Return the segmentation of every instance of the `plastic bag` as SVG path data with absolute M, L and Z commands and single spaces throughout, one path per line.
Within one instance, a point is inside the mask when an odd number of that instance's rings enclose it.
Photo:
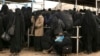
M 62 42 L 64 38 L 64 36 L 58 36 L 55 40 L 55 42 Z

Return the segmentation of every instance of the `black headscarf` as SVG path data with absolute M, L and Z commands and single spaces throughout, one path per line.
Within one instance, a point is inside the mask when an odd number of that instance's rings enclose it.
M 1 13 L 2 11 L 4 14 L 8 14 L 7 13 L 9 9 L 7 5 L 5 4 L 4 4 L 1 9 Z
M 21 36 L 19 37 L 24 37 L 25 32 L 25 28 L 24 17 L 20 9 L 18 7 L 15 11 L 15 33 L 17 37 L 17 34 Z

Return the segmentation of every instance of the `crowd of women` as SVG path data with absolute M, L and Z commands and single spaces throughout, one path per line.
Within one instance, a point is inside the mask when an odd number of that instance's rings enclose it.
M 27 35 L 28 29 L 30 29 L 30 33 L 32 36 L 30 37 L 32 41 L 31 40 L 31 44 L 35 51 L 39 51 L 48 52 L 48 53 L 54 49 L 56 53 L 62 56 L 63 53 L 75 52 L 76 46 L 76 44 L 75 39 L 71 39 L 71 36 L 75 36 L 76 32 L 76 29 L 73 28 L 73 26 L 82 26 L 82 28 L 80 30 L 80 35 L 83 37 L 80 40 L 80 51 L 86 51 L 86 53 L 90 53 L 95 51 L 99 51 L 100 49 L 100 37 L 99 39 L 100 27 L 99 28 L 100 21 L 99 16 L 97 16 L 92 12 L 89 10 L 80 10 L 80 12 L 73 10 L 66 10 L 62 11 L 58 10 L 50 10 L 52 9 L 45 10 L 45 9 L 32 12 L 32 9 L 29 7 L 22 7 L 22 9 L 17 8 L 14 13 L 11 9 L 9 9 L 7 5 L 3 5 L 0 12 L 0 34 L 1 38 L 0 39 L 0 51 L 1 51 L 6 48 L 10 48 L 11 55 L 9 56 L 18 56 L 18 55 L 25 46 L 27 39 Z M 6 40 L 2 39 L 2 35 L 4 32 L 8 33 L 10 36 L 10 40 L 8 41 L 4 41 Z M 9 28 L 13 27 L 12 26 L 13 24 L 14 29 L 14 33 L 13 35 L 9 34 Z M 56 39 L 60 37 L 60 42 Z M 61 40 L 62 38 L 62 42 Z
M 22 7 L 22 9 L 16 8 L 15 12 L 14 13 L 11 9 L 10 10 L 6 4 L 2 6 L 0 13 L 0 37 L 1 35 L 0 40 L 0 51 L 2 51 L 6 48 L 8 48 L 9 49 L 10 47 L 10 54 L 11 52 L 10 56 L 18 56 L 21 51 L 23 48 L 24 46 L 25 48 L 24 44 L 26 43 L 27 39 L 27 32 L 30 27 L 31 31 L 30 31 L 33 36 L 32 39 L 33 37 L 32 41 L 33 41 L 32 43 L 34 47 L 35 51 L 44 51 L 44 50 L 48 52 L 50 52 L 52 50 L 52 46 L 54 46 L 54 40 L 55 38 L 53 37 L 60 35 L 58 34 L 63 35 L 63 32 L 62 25 L 64 29 L 64 25 L 62 21 L 60 20 L 58 21 L 57 17 L 53 15 L 51 15 L 51 9 L 49 9 L 48 13 L 46 10 L 42 10 L 36 11 L 32 13 L 32 9 L 29 7 L 25 8 L 27 7 Z M 50 28 L 44 28 L 44 26 L 50 26 Z M 8 34 L 10 39 L 9 40 L 7 39 L 8 37 Z M 5 35 L 3 39 L 2 35 Z M 47 49 L 51 48 L 50 51 Z M 63 24 L 58 23 L 60 22 Z M 11 32 L 12 34 L 9 33 Z M 4 34 L 5 33 L 7 34 Z M 52 37 L 54 38 L 51 38 Z

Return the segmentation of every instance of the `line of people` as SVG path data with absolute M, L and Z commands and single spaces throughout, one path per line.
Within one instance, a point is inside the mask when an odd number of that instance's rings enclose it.
M 22 45 L 24 41 L 25 27 L 24 17 L 20 9 L 17 8 L 14 13 L 13 11 L 9 9 L 7 5 L 3 5 L 0 12 L 0 29 L 1 27 L 0 32 L 0 37 L 1 35 L 0 40 L 0 49 L 2 52 L 3 48 L 10 48 L 10 51 L 11 55 L 9 56 L 15 56 L 13 55 L 17 56 L 21 50 L 22 49 Z M 6 41 L 1 38 L 3 33 L 5 32 L 8 33 L 11 39 L 8 41 Z M 14 25 L 14 35 L 10 35 L 8 32 L 9 28 L 13 25 L 12 24 Z
M 9 34 L 8 31 L 10 27 L 11 29 L 12 24 L 14 24 L 14 35 L 10 35 L 11 39 L 8 41 L 6 41 L 1 38 L 0 39 L 0 49 L 2 52 L 3 48 L 10 48 L 11 55 L 9 56 L 15 56 L 19 55 L 19 54 L 23 48 L 24 47 L 23 43 L 25 44 L 27 40 L 27 31 L 30 27 L 32 29 L 31 32 L 32 36 L 33 35 L 32 39 L 33 41 L 32 43 L 34 46 L 35 51 L 45 51 L 50 52 L 51 50 L 52 49 L 48 50 L 48 49 L 52 47 L 56 46 L 58 46 L 53 43 L 55 43 L 54 40 L 57 36 L 64 35 L 65 35 L 68 39 L 70 44 L 71 41 L 69 40 L 70 38 L 68 37 L 67 36 L 69 34 L 67 32 L 64 34 L 63 31 L 65 28 L 65 26 L 62 20 L 57 18 L 54 14 L 56 11 L 53 12 L 52 10 L 52 13 L 50 8 L 49 11 L 43 10 L 32 12 L 34 13 L 30 12 L 33 10 L 29 7 L 28 8 L 22 7 L 21 11 L 18 7 L 15 11 L 14 13 L 13 11 L 9 9 L 7 5 L 3 5 L 0 12 L 0 17 L 1 17 L 0 21 L 1 31 L 0 30 L 1 34 L 0 33 L 1 37 L 4 32 L 5 32 Z M 72 28 L 71 27 L 71 25 L 73 24 L 66 24 L 69 28 L 66 29 Z M 48 28 L 44 28 L 44 26 L 50 26 L 50 28 L 46 29 Z M 71 16 L 67 14 L 66 16 L 70 17 L 72 19 L 72 17 Z M 61 52 L 57 52 L 60 54 L 61 56 Z M 67 45 L 65 44 L 61 46 Z M 55 50 L 58 50 L 58 48 L 56 47 L 57 49 Z M 72 21 L 72 20 L 68 20 L 71 21 Z M 69 23 L 71 23 L 70 21 Z
M 74 10 L 66 10 L 62 11 L 58 10 L 54 10 L 48 9 L 48 11 L 44 9 L 42 10 L 32 12 L 32 9 L 30 7 L 24 8 L 26 7 L 22 7 L 22 9 L 19 9 L 17 8 L 14 13 L 13 11 L 9 9 L 7 5 L 3 5 L 0 12 L 0 36 L 2 36 L 3 33 L 6 32 L 8 33 L 9 28 L 14 24 L 15 26 L 14 35 L 10 35 L 11 38 L 10 41 L 4 41 L 1 37 L 0 39 L 0 49 L 2 52 L 3 48 L 10 48 L 11 55 L 9 56 L 16 56 L 20 53 L 24 46 L 23 43 L 26 44 L 27 40 L 27 33 L 28 29 L 32 29 L 30 30 L 30 34 L 34 35 L 31 37 L 30 37 L 32 41 L 31 42 L 32 47 L 34 47 L 35 51 L 51 52 L 50 51 L 52 50 L 52 46 L 55 51 L 55 52 L 61 56 L 64 56 L 61 54 L 66 53 L 75 52 L 76 42 L 75 42 L 76 40 L 75 39 L 71 39 L 71 36 L 75 36 L 76 32 L 76 29 L 73 29 L 73 26 L 82 26 L 82 28 L 80 30 L 80 35 L 83 37 L 80 40 L 80 51 L 87 51 L 87 53 L 92 53 L 90 52 L 98 51 L 100 50 L 99 33 L 100 33 L 99 28 L 99 22 L 100 24 L 99 16 L 97 16 L 94 14 L 89 10 L 80 10 L 80 12 L 78 12 Z M 60 42 L 58 40 L 56 43 L 55 38 L 57 41 L 57 37 L 58 38 L 64 39 Z M 45 28 L 45 27 L 49 27 L 50 28 Z

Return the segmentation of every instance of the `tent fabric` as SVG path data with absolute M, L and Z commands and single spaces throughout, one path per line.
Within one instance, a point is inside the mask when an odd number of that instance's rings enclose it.
M 79 5 L 85 5 L 95 7 L 95 0 L 77 0 Z M 62 2 L 75 4 L 75 0 L 59 0 Z M 6 1 L 19 2 L 27 2 L 32 0 L 6 0 Z M 51 1 L 60 1 L 58 0 L 48 0 Z
M 77 0 L 79 2 L 76 2 L 80 5 L 85 5 L 95 7 L 95 0 Z M 75 2 L 76 0 L 59 0 L 62 2 L 75 4 Z M 58 0 L 49 0 L 52 1 L 60 1 Z
M 31 0 L 5 0 L 7 1 L 18 2 L 27 2 Z

